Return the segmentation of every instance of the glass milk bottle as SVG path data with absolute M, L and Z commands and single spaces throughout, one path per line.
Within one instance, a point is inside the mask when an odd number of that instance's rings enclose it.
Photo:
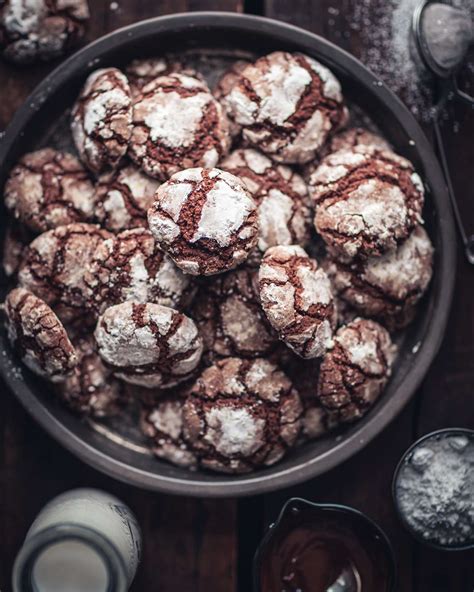
M 104 492 L 92 489 L 76 489 L 65 493 L 55 498 L 44 507 L 28 531 L 24 544 L 17 557 L 13 571 L 13 592 L 127 592 L 134 577 L 140 559 L 141 535 L 136 519 L 128 507 L 115 497 Z

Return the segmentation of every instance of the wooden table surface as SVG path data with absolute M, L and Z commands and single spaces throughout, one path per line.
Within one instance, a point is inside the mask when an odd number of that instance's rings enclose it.
M 140 491 L 116 482 L 86 466 L 63 449 L 40 429 L 20 406 L 13 395 L 3 386 L 0 420 L 1 454 L 0 459 L 0 591 L 10 591 L 11 566 L 29 525 L 42 506 L 56 494 L 73 487 L 88 486 L 103 488 L 123 498 L 136 512 L 144 534 L 144 557 L 131 590 L 146 592 L 251 592 L 252 557 L 263 532 L 288 497 L 298 495 L 316 501 L 348 504 L 366 513 L 384 528 L 394 545 L 400 572 L 400 592 L 471 592 L 474 588 L 474 559 L 471 553 L 443 553 L 430 551 L 415 543 L 405 532 L 395 516 L 390 494 L 391 478 L 397 462 L 405 449 L 419 436 L 435 429 L 453 426 L 474 428 L 474 268 L 467 265 L 458 246 L 458 269 L 454 304 L 442 348 L 416 397 L 394 422 L 359 454 L 324 476 L 292 489 L 261 497 L 238 500 L 202 500 L 175 497 Z M 87 36 L 91 40 L 117 28 L 142 19 L 168 13 L 201 10 L 223 10 L 261 14 L 295 24 L 322 35 L 359 56 L 363 43 L 370 43 L 370 34 L 363 40 L 358 32 L 347 25 L 343 36 L 334 25 L 334 19 L 349 25 L 359 2 L 376 11 L 386 0 L 151 0 L 118 0 L 119 10 L 110 10 L 110 0 L 90 0 L 92 16 Z M 449 114 L 459 125 L 446 125 L 445 133 L 457 191 L 466 217 L 474 232 L 474 219 L 472 178 L 474 123 L 474 111 L 457 111 Z M 20 69 L 1 64 L 0 69 L 0 130 L 6 126 L 16 109 L 51 66 Z

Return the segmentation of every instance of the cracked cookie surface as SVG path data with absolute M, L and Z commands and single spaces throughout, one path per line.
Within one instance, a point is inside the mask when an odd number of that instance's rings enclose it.
M 189 446 L 196 454 L 202 467 L 216 471 L 228 473 L 244 473 L 261 466 L 269 466 L 278 461 L 295 442 L 300 431 L 301 401 L 287 376 L 273 364 L 264 359 L 246 360 L 227 358 L 206 369 L 192 388 L 183 408 L 184 436 Z
M 265 252 L 270 246 L 282 245 L 299 244 L 303 246 L 309 242 L 312 219 L 312 214 L 306 185 L 302 177 L 285 165 L 276 165 L 266 156 L 254 149 L 237 149 L 221 162 L 219 166 L 223 169 L 241 179 L 257 203 L 260 229 L 258 244 L 260 251 Z
M 344 105 L 339 82 L 329 70 L 314 59 L 299 53 L 291 53 L 278 51 L 262 57 L 242 70 L 238 81 L 234 85 L 226 100 L 231 118 L 242 127 L 243 138 L 279 162 L 304 164 L 314 158 L 330 133 L 339 128 L 347 119 L 347 110 Z
M 178 267 L 187 273 L 194 275 L 213 275 L 232 269 L 244 261 L 257 243 L 259 230 L 257 208 L 255 202 L 241 181 L 234 176 L 218 169 L 207 169 L 197 168 L 178 172 L 167 182 L 160 186 L 156 194 L 155 202 L 148 212 L 149 227 L 159 246 L 170 255 Z
M 424 201 L 424 188 L 420 178 L 409 161 L 389 151 L 383 151 L 371 146 L 360 145 L 348 151 L 340 151 L 327 156 L 309 179 L 309 189 L 316 206 L 315 227 L 324 240 L 331 255 L 342 260 L 350 260 L 358 256 L 362 257 L 379 256 L 407 238 L 413 227 L 422 221 L 421 214 Z
M 392 343 L 389 333 L 375 321 L 358 318 L 347 325 L 340 328 L 335 336 L 333 349 L 326 354 L 321 365 L 317 389 L 317 396 L 323 407 L 327 410 L 330 420 L 336 423 L 353 421 L 363 416 L 379 397 L 388 380 L 396 353 L 396 346 Z
M 127 399 L 125 385 L 113 376 L 111 371 L 105 366 L 98 354 L 95 341 L 92 335 L 88 335 L 72 340 L 78 357 L 78 364 L 67 378 L 58 385 L 56 391 L 59 399 L 70 409 L 77 414 L 97 418 L 116 416 L 124 406 Z
M 330 282 L 324 270 L 318 266 L 316 260 L 310 258 L 301 247 L 293 245 L 273 247 L 266 252 L 259 270 L 259 288 L 262 307 L 270 323 L 278 333 L 282 341 L 303 358 L 312 358 L 322 356 L 331 343 L 336 322 L 336 312 Z
M 73 155 L 46 148 L 24 155 L 12 170 L 5 186 L 5 204 L 15 217 L 35 232 L 43 232 L 61 225 L 78 222 L 88 222 L 93 218 L 95 204 L 94 187 L 81 163 Z
M 150 439 L 152 452 L 159 458 L 170 462 L 178 466 L 193 469 L 197 467 L 197 458 L 184 439 L 183 428 L 183 408 L 186 398 L 181 391 L 180 386 L 161 395 L 154 405 L 150 408 L 143 408 L 141 413 L 140 424 L 141 431 Z
M 424 227 L 417 226 L 410 236 L 397 248 L 381 256 L 347 265 L 334 261 L 328 263 L 327 270 L 336 293 L 362 315 L 379 319 L 390 330 L 402 329 L 413 320 L 416 312 L 416 305 L 426 290 L 432 276 L 433 258 L 433 247 Z
M 63 322 L 79 321 L 90 325 L 94 321 L 94 317 L 91 313 L 93 308 L 89 298 L 89 292 L 84 280 L 84 276 L 90 265 L 97 249 L 104 240 L 111 237 L 110 233 L 96 225 L 78 223 L 62 226 L 39 235 L 28 247 L 18 274 L 19 285 L 25 287 L 47 302 L 53 309 Z
M 330 154 L 343 150 L 350 150 L 355 147 L 360 146 L 371 146 L 381 150 L 391 151 L 391 145 L 381 136 L 365 128 L 359 127 L 351 127 L 341 131 L 330 137 L 326 143 L 319 152 L 318 157 L 314 161 L 307 164 L 304 168 L 303 174 L 305 179 L 308 179 L 313 172 L 317 169 L 322 159 Z
M 68 336 L 64 327 L 52 309 L 42 300 L 26 289 L 16 288 L 9 293 L 5 301 L 5 309 L 7 333 L 11 344 L 18 353 L 26 366 L 35 373 L 53 382 L 63 381 L 71 373 L 78 363 L 76 351 Z
M 227 69 L 219 79 L 213 91 L 213 95 L 220 103 L 223 107 L 226 114 L 229 120 L 229 128 L 231 136 L 235 138 L 241 134 L 241 126 L 233 119 L 231 107 L 228 102 L 228 96 L 239 80 L 242 72 L 251 62 L 244 60 L 237 60 Z
M 199 292 L 192 307 L 191 315 L 198 326 L 204 342 L 205 350 L 205 357 L 210 360 L 221 357 L 235 356 L 249 358 L 258 357 L 271 353 L 277 346 L 279 342 L 278 338 L 266 319 L 260 304 L 258 292 L 258 273 L 254 270 L 240 269 L 220 276 L 202 287 Z
M 117 377 L 127 382 L 148 388 L 168 388 L 188 379 L 200 362 L 203 346 L 196 325 L 191 319 L 171 308 L 152 303 L 140 304 L 131 301 L 109 307 L 98 320 L 95 335 L 100 356 L 113 371 Z
M 200 74 L 185 65 L 179 57 L 174 55 L 166 55 L 161 57 L 143 58 L 135 59 L 126 67 L 125 71 L 131 87 L 133 97 L 138 96 L 143 88 L 152 81 L 159 77 L 167 76 L 171 74 L 180 73 L 196 78 L 200 79 Z
M 116 68 L 103 68 L 90 74 L 73 108 L 71 116 L 71 129 L 75 145 L 82 161 L 96 175 L 116 169 L 127 151 L 132 131 L 132 103 L 130 86 L 124 74 Z
M 176 308 L 184 307 L 190 303 L 195 291 L 192 277 L 183 273 L 164 252 L 159 249 L 150 231 L 143 228 L 136 228 L 131 230 L 127 230 L 105 240 L 98 246 L 84 277 L 89 293 L 89 300 L 100 314 L 110 306 L 127 301 L 133 301 L 139 303 L 155 303 Z
M 29 64 L 34 62 L 51 60 L 60 56 L 76 45 L 83 36 L 85 22 L 90 18 L 89 9 L 87 0 L 3 0 L 0 6 L 0 51 L 7 60 L 21 64 Z
M 96 202 L 94 214 L 97 221 L 106 229 L 114 232 L 141 227 L 147 227 L 147 211 L 154 201 L 154 196 L 159 185 L 158 181 L 149 177 L 139 170 L 136 166 L 131 164 L 111 173 L 103 175 L 99 178 L 96 188 Z
M 230 138 L 227 119 L 220 104 L 215 100 L 205 82 L 183 74 L 172 74 L 157 78 L 145 86 L 135 100 L 133 112 L 133 129 L 129 153 L 134 162 L 148 174 L 161 180 L 165 180 L 180 170 L 198 166 L 213 167 L 228 150 L 230 146 Z

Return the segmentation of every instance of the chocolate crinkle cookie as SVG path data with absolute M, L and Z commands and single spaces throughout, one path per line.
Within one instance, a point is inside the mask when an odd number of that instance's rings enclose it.
M 8 337 L 13 347 L 18 353 L 27 367 L 35 373 L 53 382 L 63 381 L 71 373 L 78 363 L 77 353 L 67 334 L 66 330 L 56 315 L 45 302 L 26 289 L 16 288 L 7 295 L 4 308 L 5 312 Z
M 88 222 L 93 218 L 95 204 L 94 187 L 81 163 L 73 155 L 46 148 L 24 155 L 12 170 L 5 187 L 5 204 L 15 217 L 35 232 L 43 232 L 61 225 L 77 222 Z
M 350 150 L 344 150 L 328 155 L 309 179 L 309 189 L 316 206 L 315 226 L 325 242 L 331 255 L 342 260 L 350 260 L 358 256 L 362 257 L 379 256 L 407 238 L 413 228 L 422 221 L 421 214 L 424 201 L 424 188 L 420 178 L 409 161 L 389 151 L 380 150 L 371 146 L 360 145 Z
M 272 247 L 266 252 L 259 270 L 259 287 L 261 304 L 270 323 L 278 333 L 281 340 L 300 356 L 304 358 L 313 358 L 322 356 L 328 347 L 332 344 L 333 332 L 336 325 L 336 314 L 330 282 L 324 270 L 318 266 L 317 261 L 310 258 L 304 250 L 298 245 Z
M 144 407 L 141 412 L 140 427 L 143 434 L 149 438 L 152 452 L 159 458 L 184 468 L 193 469 L 197 467 L 197 458 L 184 439 L 183 428 L 183 407 L 186 399 L 182 394 L 179 386 L 161 395 L 154 405 L 150 407 Z
M 400 246 L 381 257 L 374 257 L 367 260 L 348 264 L 332 261 L 327 267 L 335 292 L 361 314 L 379 319 L 390 330 L 401 329 L 413 320 L 416 310 L 416 304 L 426 290 L 431 278 L 433 262 L 433 247 L 424 227 L 418 226 Z
M 220 103 L 223 107 L 226 114 L 229 120 L 229 126 L 231 136 L 235 138 L 241 134 L 241 127 L 233 118 L 230 106 L 228 103 L 227 98 L 230 93 L 239 80 L 242 72 L 251 62 L 244 60 L 237 60 L 225 71 L 219 79 L 213 91 L 213 95 Z
M 27 250 L 28 245 L 31 241 L 33 237 L 26 227 L 15 220 L 7 219 L 6 221 L 5 234 L 3 240 L 2 265 L 3 271 L 7 278 L 13 278 L 17 274 Z
M 347 325 L 340 328 L 335 336 L 333 349 L 326 354 L 321 365 L 317 389 L 317 396 L 321 404 L 327 411 L 332 422 L 337 423 L 353 421 L 363 416 L 380 395 L 391 373 L 392 364 L 396 354 L 396 346 L 392 343 L 389 333 L 375 321 L 358 318 Z
M 25 287 L 47 302 L 64 322 L 68 323 L 77 321 L 90 326 L 94 321 L 95 317 L 92 313 L 93 308 L 88 289 L 84 279 L 97 249 L 104 240 L 111 237 L 110 233 L 96 225 L 79 223 L 62 226 L 39 235 L 29 246 L 18 274 L 19 285 Z
M 141 304 L 133 302 L 126 302 L 108 308 L 99 319 L 95 332 L 99 353 L 103 360 L 114 372 L 117 377 L 129 383 L 149 388 L 169 388 L 189 378 L 200 362 L 203 346 L 195 323 L 185 315 L 169 307 L 151 303 Z
M 247 360 L 227 358 L 206 369 L 195 384 L 183 407 L 184 436 L 189 447 L 199 458 L 200 465 L 205 468 L 226 473 L 246 473 L 260 466 L 269 466 L 278 461 L 295 442 L 300 432 L 302 407 L 298 394 L 285 374 L 266 359 Z
M 177 73 L 180 73 L 200 79 L 200 74 L 186 66 L 179 57 L 172 55 L 167 55 L 162 57 L 142 58 L 133 60 L 126 68 L 125 71 L 131 87 L 133 97 L 137 96 L 145 86 L 157 78 Z
M 390 144 L 383 138 L 379 135 L 364 128 L 360 127 L 352 127 L 341 131 L 330 137 L 326 143 L 319 152 L 318 157 L 314 161 L 307 164 L 304 168 L 304 176 L 307 180 L 320 164 L 321 159 L 332 153 L 342 150 L 350 150 L 357 146 L 371 146 L 383 150 L 391 150 Z
M 201 288 L 193 304 L 191 315 L 197 324 L 204 342 L 206 359 L 211 360 L 221 357 L 237 356 L 246 358 L 259 357 L 271 353 L 279 343 L 278 337 L 266 319 L 260 304 L 258 292 L 258 274 L 256 270 L 240 269 L 220 276 Z
M 258 244 L 260 251 L 265 252 L 270 246 L 297 244 L 304 246 L 309 242 L 312 223 L 312 215 L 307 188 L 301 176 L 285 165 L 275 165 L 268 157 L 253 149 L 238 149 L 233 152 L 219 164 L 221 168 L 235 175 L 243 181 L 257 203 L 260 228 L 260 233 Z
M 142 227 L 124 231 L 100 243 L 83 278 L 89 291 L 89 300 L 100 314 L 108 307 L 127 301 L 142 303 L 150 302 L 172 307 L 180 308 L 189 304 L 195 292 L 193 278 L 176 267 L 171 258 L 158 248 L 150 232 Z
M 92 335 L 88 335 L 77 338 L 73 341 L 78 357 L 78 364 L 73 371 L 64 381 L 57 385 L 56 391 L 59 399 L 70 409 L 77 414 L 97 418 L 116 416 L 123 408 L 127 401 L 126 385 L 114 377 L 109 369 L 105 366 L 97 352 L 97 348 Z
M 72 110 L 71 128 L 74 141 L 78 152 L 82 161 L 93 173 L 98 174 L 116 169 L 127 151 L 132 129 L 132 103 L 130 87 L 127 79 L 121 71 L 115 68 L 105 68 L 93 72 L 88 78 Z
M 84 26 L 90 15 L 87 0 L 1 0 L 0 5 L 0 49 L 4 57 L 10 61 L 20 64 L 26 64 L 54 59 L 62 55 L 77 44 L 84 34 Z
M 158 181 L 149 177 L 143 173 L 135 165 L 128 165 L 120 169 L 103 175 L 99 178 L 96 189 L 95 219 L 105 228 L 113 232 L 118 232 L 139 227 L 147 227 L 147 211 L 153 202 L 155 193 L 159 185 Z
M 228 150 L 230 146 L 230 139 L 228 122 L 220 104 L 215 100 L 205 82 L 183 74 L 173 74 L 157 78 L 145 86 L 135 100 L 134 106 L 133 127 L 129 153 L 134 162 L 148 174 L 161 180 L 165 180 L 180 170 L 196 166 L 213 167 Z
M 155 202 L 148 212 L 149 227 L 159 246 L 170 255 L 178 267 L 187 273 L 194 275 L 211 275 L 220 273 L 234 268 L 244 261 L 257 243 L 259 230 L 257 207 L 249 192 L 238 178 L 221 170 L 196 168 L 176 173 L 170 180 L 159 187 Z
M 259 59 L 242 70 L 238 81 L 228 95 L 226 100 L 231 118 L 242 127 L 243 138 L 279 162 L 303 164 L 313 159 L 329 135 L 347 121 L 347 110 L 344 105 L 339 82 L 328 69 L 313 59 L 300 53 L 274 52 Z
M 359 145 L 371 146 L 383 150 L 391 150 L 390 144 L 383 138 L 379 135 L 364 128 L 360 127 L 352 127 L 336 134 L 330 138 L 324 150 L 329 154 L 341 150 L 349 150 Z

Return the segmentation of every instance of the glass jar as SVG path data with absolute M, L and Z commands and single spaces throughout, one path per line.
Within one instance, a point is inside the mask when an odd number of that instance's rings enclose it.
M 13 567 L 13 592 L 61 592 L 66 589 L 76 592 L 127 592 L 133 580 L 141 555 L 141 533 L 136 519 L 129 508 L 117 498 L 107 493 L 92 489 L 76 489 L 62 494 L 55 498 L 44 507 L 31 526 Z

